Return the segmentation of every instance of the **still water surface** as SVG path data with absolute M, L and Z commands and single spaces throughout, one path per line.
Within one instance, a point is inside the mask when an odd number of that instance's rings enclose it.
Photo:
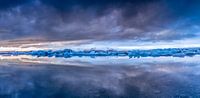
M 130 59 L 125 57 L 102 57 L 92 58 L 84 57 L 80 58 L 76 57 L 68 58 L 40 58 L 28 56 L 0 56 L 0 98 L 157 98 L 194 98 L 192 97 L 200 98 L 200 56 L 181 58 L 168 57 L 150 58 L 134 58 Z

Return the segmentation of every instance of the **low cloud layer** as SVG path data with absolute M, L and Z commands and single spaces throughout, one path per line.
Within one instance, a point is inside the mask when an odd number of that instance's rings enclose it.
M 190 38 L 197 37 L 199 34 L 200 25 L 199 27 L 199 19 L 200 13 L 197 11 L 200 5 L 200 2 L 197 0 L 192 0 L 190 3 L 189 0 L 184 0 L 180 2 L 172 0 L 117 0 L 116 1 L 112 0 L 85 0 L 84 2 L 80 0 L 63 0 L 59 1 L 55 0 L 34 0 L 36 1 L 28 0 L 9 0 L 5 1 L 0 1 L 1 6 L 0 9 L 0 41 L 8 40 L 31 39 L 37 39 L 49 41 L 60 41 L 83 40 L 98 40 L 102 41 L 107 40 L 131 40 L 144 41 L 177 40 L 185 38 Z

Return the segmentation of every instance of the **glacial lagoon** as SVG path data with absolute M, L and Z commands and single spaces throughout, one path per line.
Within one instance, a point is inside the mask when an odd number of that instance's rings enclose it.
M 5 56 L 0 56 L 0 98 L 138 98 L 136 97 L 145 98 L 161 98 L 165 95 L 165 98 L 196 98 L 200 97 L 200 56 L 186 57 L 181 58 L 177 57 L 144 57 L 140 58 L 118 57 L 97 57 L 93 58 L 89 57 L 74 57 L 68 58 L 46 57 L 40 57 L 27 55 L 9 56 L 3 55 Z

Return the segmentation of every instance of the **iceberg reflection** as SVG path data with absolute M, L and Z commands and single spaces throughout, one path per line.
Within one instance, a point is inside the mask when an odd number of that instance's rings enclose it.
M 164 96 L 167 97 L 200 97 L 200 77 L 200 61 L 198 60 L 199 56 L 189 57 L 184 58 L 162 57 L 154 58 L 150 57 L 146 58 L 142 58 L 128 59 L 128 57 L 111 57 L 83 58 L 73 57 L 68 59 L 60 58 L 55 58 L 23 56 L 1 56 L 0 73 L 0 97 L 7 98 L 46 98 L 50 96 L 53 98 L 103 98 L 118 98 L 153 97 L 151 98 Z

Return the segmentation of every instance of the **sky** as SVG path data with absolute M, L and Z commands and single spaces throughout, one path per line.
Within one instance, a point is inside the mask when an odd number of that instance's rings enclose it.
M 39 49 L 39 48 L 71 48 L 75 47 L 80 49 L 91 48 L 102 48 L 106 49 L 111 48 L 127 49 L 144 48 L 156 48 L 179 47 L 196 47 L 200 46 L 198 42 L 200 37 L 200 0 L 0 0 L 0 50 L 8 50 L 10 49 L 15 50 L 23 48 Z

